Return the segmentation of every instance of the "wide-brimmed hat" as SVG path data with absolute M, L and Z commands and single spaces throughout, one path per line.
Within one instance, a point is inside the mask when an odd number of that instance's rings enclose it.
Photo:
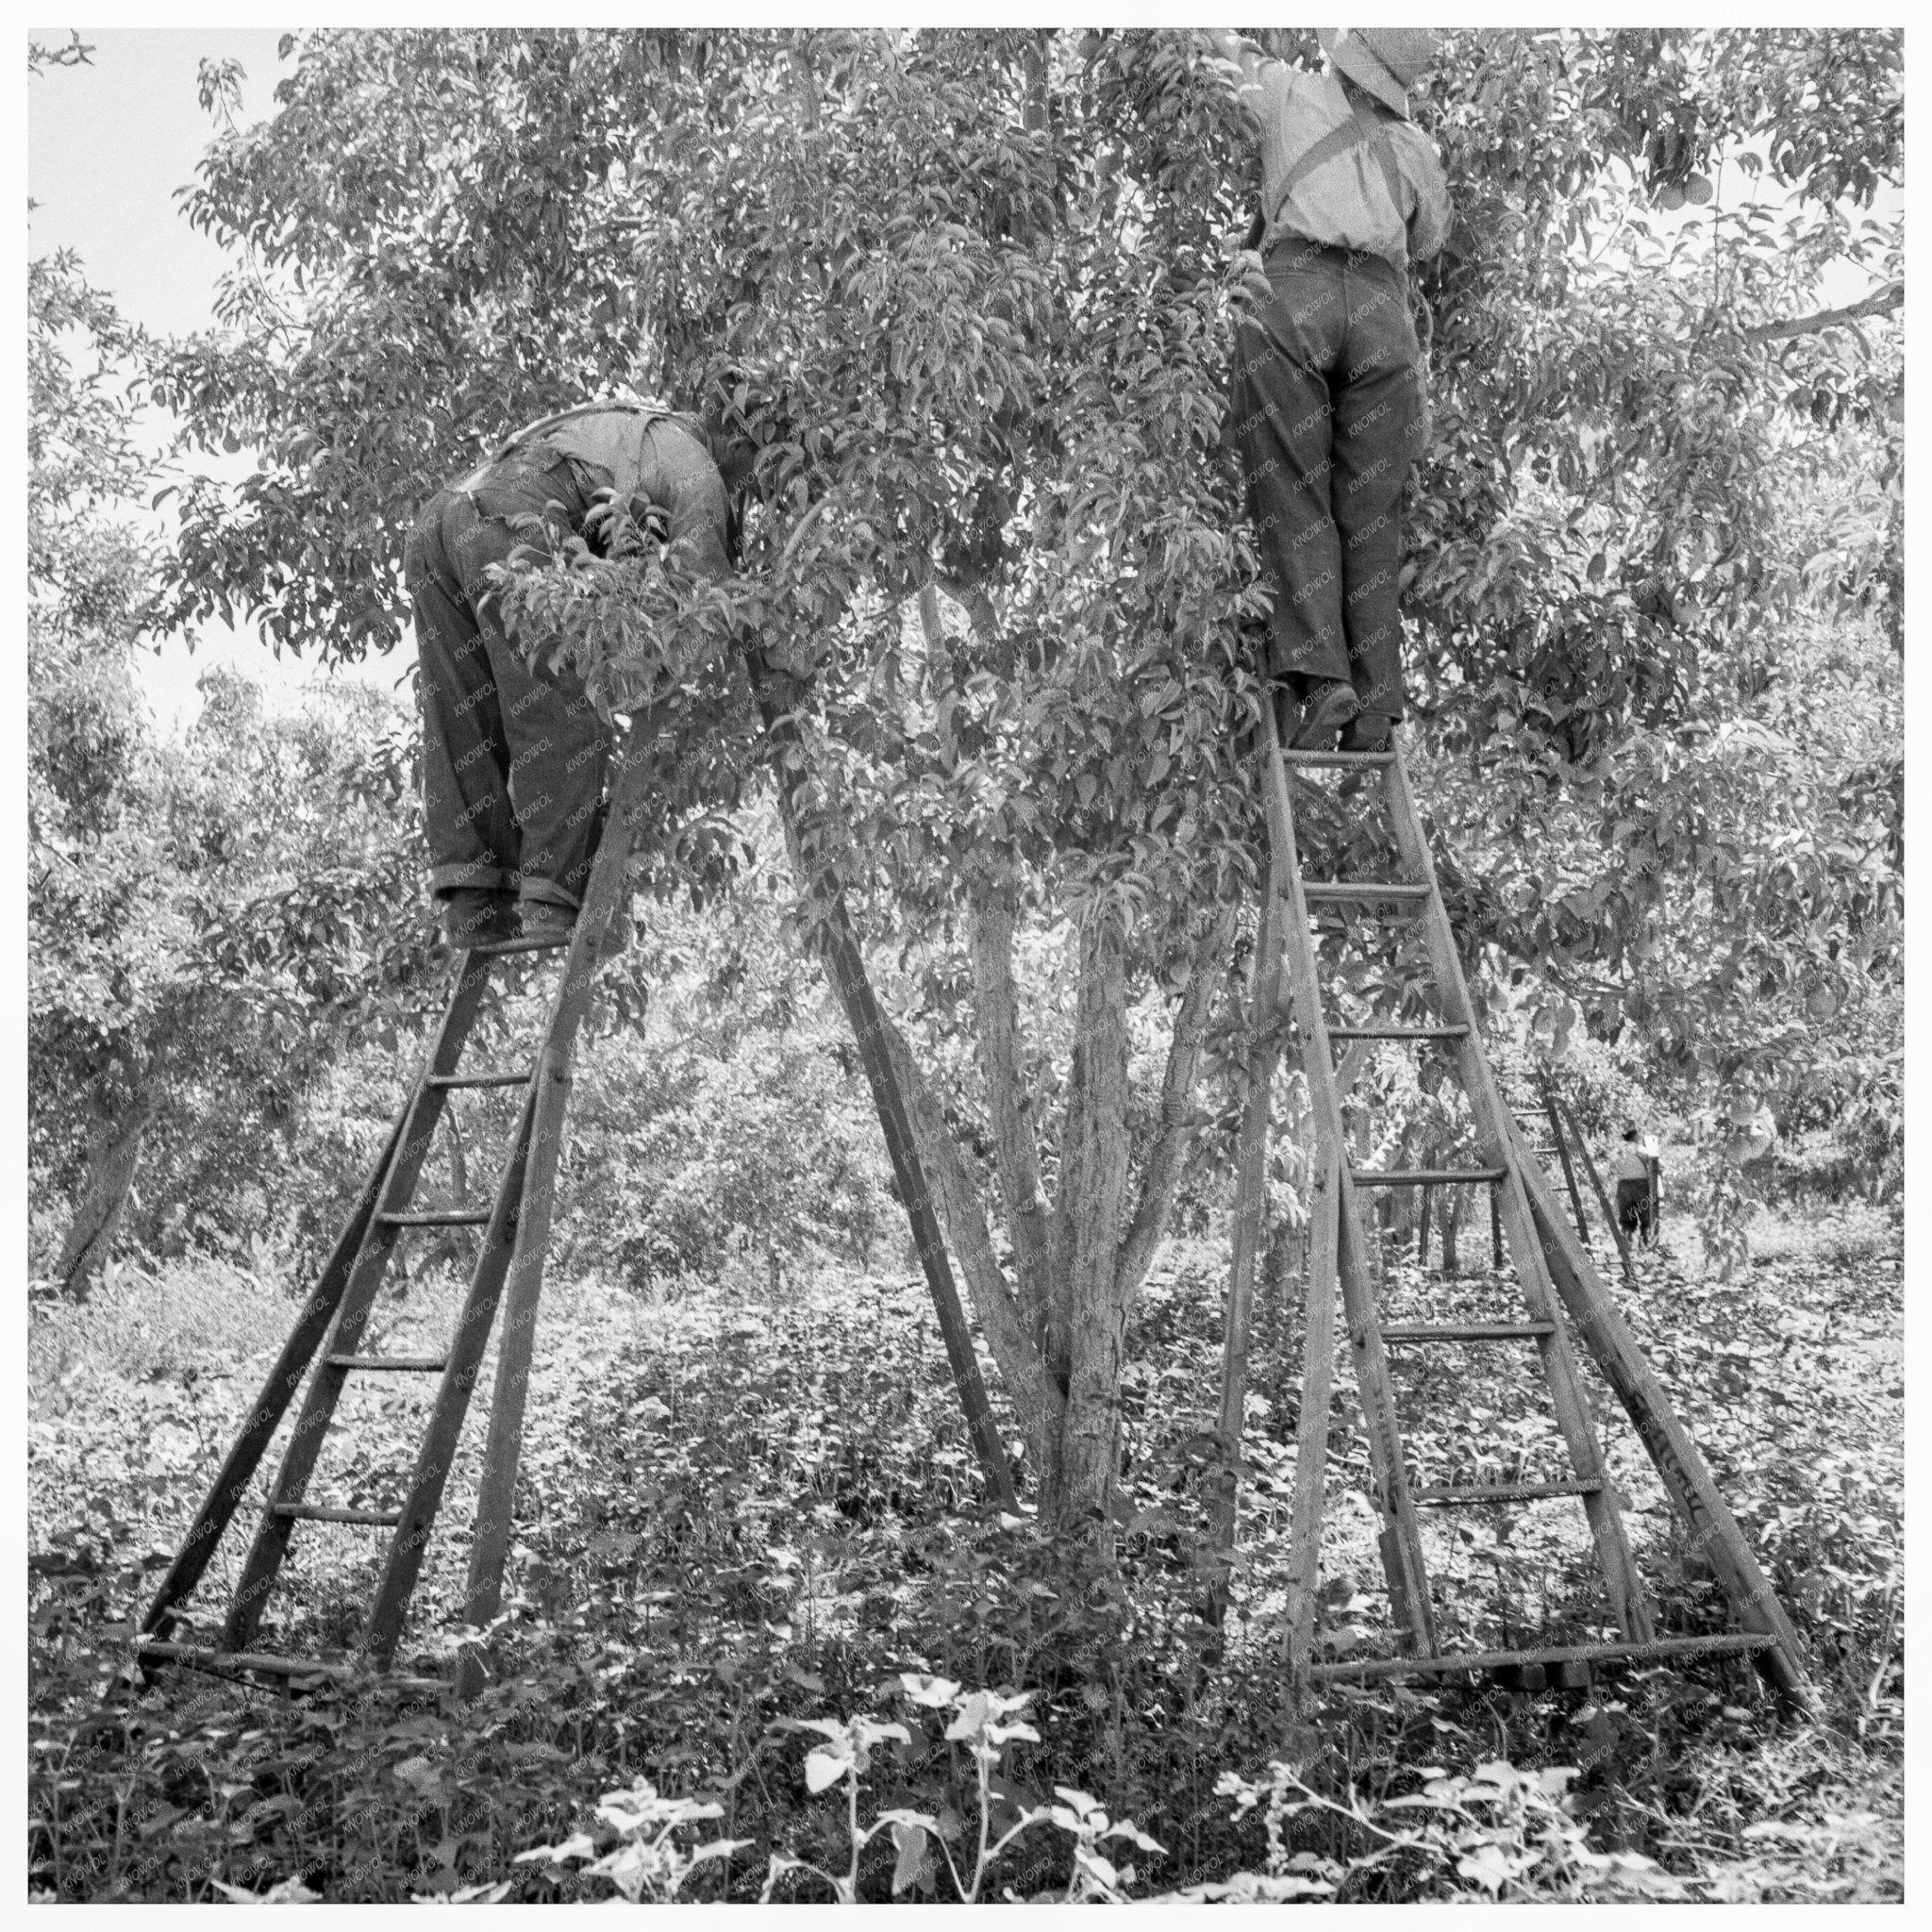
M 1404 117 L 1408 115 L 1407 90 L 1430 67 L 1439 53 L 1442 38 L 1433 30 L 1418 28 L 1318 29 L 1318 42 L 1336 69 Z

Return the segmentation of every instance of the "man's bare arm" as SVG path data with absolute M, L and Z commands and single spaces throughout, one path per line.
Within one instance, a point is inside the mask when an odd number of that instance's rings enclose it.
M 1239 72 L 1241 78 L 1235 84 L 1237 92 L 1259 87 L 1262 71 L 1270 59 L 1257 43 L 1226 28 L 1208 28 L 1207 35 L 1218 57 Z

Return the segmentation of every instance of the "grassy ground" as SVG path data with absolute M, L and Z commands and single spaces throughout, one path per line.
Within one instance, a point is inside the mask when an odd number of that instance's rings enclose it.
M 1032 1696 L 983 1797 L 995 1827 L 1074 1786 L 1159 1841 L 1121 1892 L 1247 1883 L 1281 1895 L 1875 1899 L 1902 1897 L 1901 1254 L 1890 1224 L 1844 1217 L 1766 1224 L 1746 1275 L 1724 1288 L 1694 1278 L 1667 1247 L 1622 1302 L 1800 1624 L 1824 1699 L 1820 1722 L 1782 1727 L 1736 1666 L 1604 1677 L 1591 1692 L 1337 1690 L 1295 1731 L 1276 1665 L 1300 1359 L 1294 1309 L 1265 1299 L 1257 1326 L 1242 1558 L 1224 1622 L 1206 1621 L 1211 1559 L 1197 1537 L 1204 1438 L 1214 1406 L 1223 1252 L 1178 1246 L 1140 1308 L 1125 1401 L 1128 1448 L 1119 1574 L 980 1508 L 924 1291 L 902 1281 L 802 1269 L 774 1300 L 763 1271 L 649 1303 L 592 1280 L 551 1285 L 538 1350 L 500 1681 L 467 1711 L 364 1685 L 292 1702 L 200 1678 L 125 1684 L 126 1640 L 291 1315 L 281 1287 L 218 1265 L 121 1279 L 89 1309 L 37 1311 L 30 1342 L 32 1884 L 62 1897 L 211 1898 L 297 1880 L 328 1898 L 397 1898 L 509 1884 L 522 1899 L 669 1887 L 661 1857 L 585 1879 L 582 1857 L 513 1861 L 588 1824 L 600 1851 L 645 1846 L 658 1827 L 591 1818 L 600 1796 L 635 1779 L 720 1807 L 718 1820 L 677 1829 L 746 1841 L 689 1875 L 692 1896 L 757 1896 L 773 1851 L 847 1868 L 846 1786 L 807 1790 L 807 1748 L 845 1749 L 784 1725 L 874 1712 L 908 1734 L 849 1752 L 861 1814 L 907 1806 L 969 1845 L 981 1799 L 967 1746 L 943 1735 L 948 1711 L 907 1702 L 901 1672 Z M 1606 1629 L 1574 1507 L 1537 1505 L 1510 1527 L 1465 1521 L 1429 1534 L 1444 1635 L 1475 1643 Z M 1410 1457 L 1428 1479 L 1532 1476 L 1547 1468 L 1554 1432 L 1517 1360 L 1484 1348 L 1406 1374 Z M 1344 1363 L 1330 1445 L 1335 1504 L 1324 1558 L 1324 1643 L 1336 1655 L 1383 1645 L 1388 1623 L 1369 1512 L 1355 1497 L 1367 1457 Z M 375 1532 L 303 1527 L 261 1641 L 303 1655 L 350 1647 L 380 1552 Z M 1724 1612 L 1606 1391 L 1591 1389 L 1662 1629 L 1719 1627 Z M 394 1499 L 424 1397 L 411 1377 L 369 1378 L 313 1498 L 375 1507 Z M 445 1661 L 475 1491 L 473 1421 L 416 1602 L 410 1660 Z M 1022 1895 L 1100 1882 L 1074 1857 L 1075 1827 L 1042 1820 L 996 1870 Z M 857 1895 L 951 1896 L 929 1836 L 915 1857 L 908 1825 L 871 1842 Z M 446 1276 L 382 1304 L 379 1349 L 432 1352 L 455 1312 Z M 1500 1313 L 1500 1284 L 1391 1269 L 1389 1307 Z M 245 1510 L 196 1599 L 215 1622 L 254 1518 Z M 775 1895 L 827 1896 L 819 1878 L 788 1874 Z

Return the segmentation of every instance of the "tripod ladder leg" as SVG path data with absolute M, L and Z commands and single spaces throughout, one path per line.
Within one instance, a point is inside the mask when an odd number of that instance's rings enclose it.
M 1270 876 L 1262 895 L 1251 999 L 1248 1087 L 1241 1125 L 1229 1286 L 1224 1312 L 1223 1374 L 1219 1429 L 1223 1467 L 1215 1479 L 1210 1512 L 1210 1533 L 1217 1548 L 1233 1549 L 1236 1539 L 1241 1453 L 1256 1265 L 1264 1231 L 1272 1086 L 1280 1056 L 1281 1008 L 1281 906 Z
M 518 1240 L 510 1267 L 466 1590 L 465 1622 L 485 1625 L 497 1614 L 509 1539 L 539 1302 L 548 1247 L 556 1177 L 572 1080 L 571 1064 L 593 974 L 592 950 L 618 908 L 635 833 L 635 813 L 649 774 L 649 741 L 643 729 L 647 713 L 634 721 L 623 756 L 605 836 L 592 868 L 575 937 L 549 1015 L 538 1070 L 532 1140 L 518 1216 Z M 462 1677 L 466 1693 L 481 1684 L 479 1659 L 466 1653 Z
M 1305 1692 L 1311 1657 L 1320 1565 L 1321 1528 L 1324 1510 L 1327 1438 L 1331 1416 L 1341 1188 L 1339 1171 L 1332 1162 L 1315 1177 L 1309 1217 L 1310 1244 L 1307 1277 L 1303 1380 L 1290 1540 L 1288 1595 L 1289 1616 L 1288 1657 L 1291 1688 L 1298 1706 Z

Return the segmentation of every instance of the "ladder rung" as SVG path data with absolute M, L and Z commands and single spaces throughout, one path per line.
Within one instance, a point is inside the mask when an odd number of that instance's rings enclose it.
M 372 1527 L 394 1527 L 400 1524 L 400 1513 L 343 1508 L 305 1504 L 278 1504 L 272 1507 L 275 1515 L 288 1519 Z
M 1606 1661 L 1658 1661 L 1681 1656 L 1740 1654 L 1778 1647 L 1776 1638 L 1765 1633 L 1729 1633 L 1701 1637 L 1656 1639 L 1647 1643 L 1632 1641 L 1522 1650 L 1341 1661 L 1315 1664 L 1310 1669 L 1311 1679 L 1322 1681 L 1353 1678 L 1387 1678 L 1412 1675 L 1455 1674 L 1525 1666 Z
M 1556 1324 L 1384 1324 L 1379 1331 L 1384 1342 L 1480 1341 L 1534 1339 L 1556 1332 Z
M 572 933 L 568 931 L 559 934 L 525 937 L 468 948 L 474 957 L 486 958 L 509 956 L 567 947 L 571 942 Z
M 137 1647 L 140 1656 L 235 1670 L 248 1670 L 294 1677 L 313 1675 L 339 1677 L 349 1674 L 346 1665 L 248 1652 L 227 1652 L 209 1647 L 158 1641 L 142 1641 Z
M 497 1088 L 526 1085 L 530 1077 L 529 1072 L 459 1075 L 431 1075 L 427 1083 L 430 1088 L 447 1090 Z
M 250 1652 L 224 1651 L 210 1647 L 150 1640 L 138 1643 L 137 1654 L 196 1668 L 223 1671 L 249 1671 L 298 1679 L 316 1676 L 341 1678 L 353 1674 L 348 1665 Z M 418 1675 L 385 1676 L 384 1682 L 408 1690 L 440 1691 L 449 1688 L 443 1679 Z
M 1415 1504 L 1445 1507 L 1494 1504 L 1568 1496 L 1581 1496 L 1600 1493 L 1606 1486 L 1601 1479 L 1575 1478 L 1565 1482 L 1464 1486 L 1410 1490 L 1410 1497 Z
M 1304 883 L 1304 895 L 1308 903 L 1367 904 L 1389 902 L 1420 904 L 1427 899 L 1430 888 L 1426 885 L 1403 882 L 1324 881 Z
M 1357 1186 L 1415 1186 L 1500 1182 L 1507 1176 L 1507 1168 L 1497 1167 L 1467 1170 L 1430 1169 L 1404 1170 L 1350 1170 L 1351 1178 Z
M 1309 749 L 1306 750 L 1285 749 L 1282 756 L 1289 764 L 1358 769 L 1386 766 L 1392 762 L 1393 752 L 1349 753 L 1337 750 Z
M 1454 1039 L 1465 1037 L 1471 1032 L 1467 1025 L 1446 1025 L 1442 1026 L 1391 1026 L 1372 1027 L 1330 1026 L 1327 1030 L 1330 1041 L 1379 1040 L 1410 1041 Z
M 384 1357 L 337 1354 L 326 1357 L 327 1365 L 332 1367 L 368 1371 L 441 1373 L 448 1363 L 445 1357 Z
M 491 1211 L 482 1209 L 433 1209 L 383 1213 L 376 1219 L 391 1225 L 411 1226 L 483 1225 L 491 1220 Z

